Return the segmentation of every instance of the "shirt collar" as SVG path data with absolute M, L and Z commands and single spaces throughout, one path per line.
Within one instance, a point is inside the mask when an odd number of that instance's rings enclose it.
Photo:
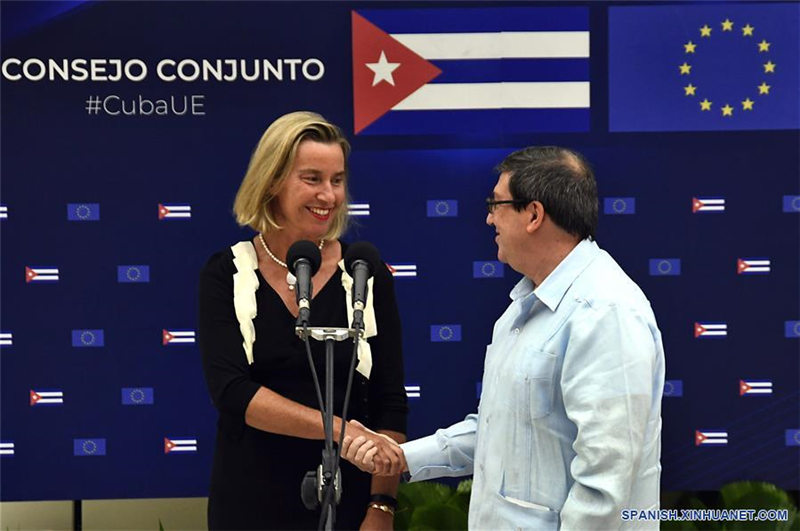
M 524 276 L 510 292 L 511 299 L 516 300 L 527 296 L 532 293 L 548 307 L 551 311 L 555 311 L 569 288 L 575 280 L 600 252 L 599 246 L 593 241 L 584 239 L 572 250 L 544 280 L 537 288 L 530 279 Z

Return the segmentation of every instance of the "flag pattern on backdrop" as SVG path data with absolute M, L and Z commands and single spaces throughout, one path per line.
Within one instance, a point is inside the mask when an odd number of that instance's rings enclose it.
M 504 264 L 498 261 L 473 261 L 473 278 L 502 278 L 504 275 Z
M 106 456 L 106 438 L 77 438 L 73 440 L 73 455 L 78 456 Z
M 198 443 L 196 438 L 172 438 L 164 437 L 164 454 L 177 453 L 195 453 L 198 449 Z
M 134 387 L 132 388 L 121 388 L 121 401 L 122 405 L 154 405 L 154 388 L 150 387 Z
M 458 200 L 451 200 L 443 199 L 441 200 L 428 200 L 426 204 L 426 213 L 427 217 L 458 217 Z
M 162 329 L 162 345 L 166 346 L 167 345 L 188 344 L 195 343 L 195 330 L 172 330 Z
M 369 9 L 352 11 L 354 129 L 356 134 L 394 135 L 463 133 L 472 131 L 487 134 L 507 132 L 558 131 L 588 131 L 589 125 L 590 90 L 589 71 L 589 16 L 586 7 L 492 7 L 474 8 Z
M 694 322 L 694 338 L 712 338 L 727 337 L 727 323 L 698 322 Z
M 187 219 L 191 218 L 191 206 L 187 204 L 158 204 L 158 220 Z
M 370 216 L 370 207 L 369 203 L 352 203 L 348 205 L 348 214 L 351 216 L 366 217 Z
M 720 430 L 695 430 L 695 445 L 698 446 L 706 445 L 717 446 L 724 446 L 728 444 L 728 432 Z
M 800 446 L 800 429 L 786 429 L 785 432 L 785 446 Z
M 603 199 L 603 213 L 609 215 L 631 215 L 636 213 L 636 202 L 634 197 L 607 197 Z
M 665 380 L 663 395 L 665 397 L 683 397 L 683 380 Z
M 69 203 L 67 206 L 67 219 L 70 221 L 100 221 L 100 203 Z
M 117 283 L 146 283 L 150 282 L 150 267 L 147 265 L 119 265 L 117 268 Z
M 0 456 L 13 456 L 15 453 L 15 443 L 12 441 L 0 441 Z
M 681 273 L 681 260 L 678 258 L 654 258 L 649 260 L 649 272 L 650 276 L 679 276 Z
M 410 384 L 405 386 L 406 395 L 408 399 L 417 399 L 421 398 L 421 386 L 417 384 Z
M 0 219 L 7 219 L 8 217 L 8 206 L 6 205 L 0 205 Z
M 782 211 L 786 213 L 795 213 L 800 212 L 800 195 L 783 195 L 783 206 Z
M 12 346 L 13 344 L 13 333 L 9 332 L 0 332 L 0 346 Z
M 726 203 L 725 198 L 717 197 L 703 197 L 699 198 L 695 197 L 692 200 L 692 213 L 719 213 L 724 212 Z
M 737 3 L 714 3 L 701 5 L 611 6 L 608 11 L 609 51 L 609 131 L 687 131 L 795 129 L 800 128 L 800 49 L 797 45 L 800 35 L 800 5 L 796 3 Z
M 386 264 L 389 270 L 393 277 L 417 277 L 417 266 L 414 264 Z
M 739 392 L 740 396 L 772 394 L 773 390 L 773 382 L 766 380 L 739 380 Z
M 26 283 L 54 283 L 59 281 L 59 270 L 57 267 L 47 266 L 25 266 L 25 277 Z
M 38 390 L 30 390 L 29 393 L 30 406 L 61 405 L 64 403 L 64 396 L 63 391 L 60 390 L 44 389 Z
M 742 275 L 765 274 L 769 274 L 771 270 L 771 260 L 766 258 L 739 258 L 737 261 L 737 274 Z
M 784 321 L 784 337 L 789 338 L 800 338 L 800 321 Z
M 71 339 L 71 343 L 73 347 L 104 347 L 104 330 L 100 329 L 95 329 L 91 330 L 87 329 L 80 329 L 76 330 L 72 330 Z
M 431 325 L 430 330 L 430 340 L 433 342 L 457 342 L 461 341 L 461 325 L 457 324 L 444 324 L 442 325 Z

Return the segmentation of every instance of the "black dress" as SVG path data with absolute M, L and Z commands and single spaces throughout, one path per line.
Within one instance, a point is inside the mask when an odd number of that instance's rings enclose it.
M 320 511 L 309 511 L 302 505 L 299 488 L 304 474 L 320 465 L 323 442 L 268 433 L 245 425 L 245 409 L 259 387 L 263 386 L 291 400 L 318 409 L 318 404 L 303 342 L 294 333 L 295 320 L 279 296 L 256 270 L 259 286 L 256 292 L 257 315 L 253 321 L 256 333 L 253 349 L 253 365 L 247 363 L 233 301 L 233 252 L 229 249 L 212 256 L 201 273 L 199 291 L 199 340 L 207 383 L 219 416 L 208 506 L 208 529 L 316 529 Z M 348 415 L 374 430 L 387 429 L 405 433 L 407 409 L 403 378 L 400 323 L 391 274 L 380 267 L 374 276 L 373 292 L 378 334 L 370 339 L 373 364 L 369 380 L 355 372 Z M 364 517 L 370 494 L 370 476 L 342 460 L 342 501 L 337 507 L 335 528 L 340 529 L 357 529 Z M 340 271 L 338 270 L 312 300 L 311 326 L 347 326 L 346 301 Z M 334 369 L 335 378 L 334 413 L 341 416 L 353 341 L 336 342 Z M 312 353 L 320 381 L 324 385 L 324 344 L 312 340 Z

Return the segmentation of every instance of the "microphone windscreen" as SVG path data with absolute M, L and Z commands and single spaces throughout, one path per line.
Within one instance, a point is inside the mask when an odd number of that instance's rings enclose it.
M 370 243 L 365 241 L 361 241 L 352 244 L 348 247 L 344 257 L 345 267 L 346 271 L 352 276 L 354 275 L 352 268 L 355 261 L 362 260 L 366 262 L 370 268 L 370 277 L 377 269 L 381 263 L 380 254 L 376 247 Z
M 303 258 L 307 259 L 310 263 L 312 268 L 311 275 L 316 274 L 320 267 L 321 263 L 321 254 L 319 248 L 313 242 L 306 240 L 299 240 L 292 244 L 287 253 L 287 266 L 294 275 L 295 271 L 295 265 L 297 260 Z

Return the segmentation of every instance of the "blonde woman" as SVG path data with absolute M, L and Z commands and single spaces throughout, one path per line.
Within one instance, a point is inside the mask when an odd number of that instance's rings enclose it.
M 349 277 L 340 265 L 346 245 L 338 239 L 347 224 L 347 159 L 350 147 L 339 128 L 312 112 L 295 112 L 280 117 L 269 126 L 256 147 L 233 205 L 238 224 L 251 227 L 258 233 L 251 240 L 238 243 L 212 256 L 201 273 L 199 295 L 199 338 L 207 384 L 220 415 L 209 497 L 208 520 L 210 529 L 315 529 L 320 515 L 302 506 L 299 486 L 306 471 L 315 470 L 321 459 L 323 427 L 304 345 L 293 332 L 298 309 L 286 261 L 287 250 L 297 240 L 315 241 L 322 255 L 322 265 L 313 278 L 312 325 L 348 326 L 346 295 Z M 400 471 L 401 455 L 393 441 L 404 442 L 407 408 L 404 389 L 400 326 L 391 274 L 383 267 L 374 273 L 371 323 L 367 323 L 367 341 L 360 353 L 348 414 L 348 436 L 370 439 L 375 462 L 386 471 Z M 343 497 L 336 514 L 336 529 L 391 529 L 398 476 L 374 478 L 343 461 L 342 466 Z M 350 342 L 340 342 L 335 346 L 335 413 L 341 413 L 352 349 Z M 312 353 L 321 379 L 324 374 L 324 344 L 312 341 Z M 336 418 L 333 434 L 338 441 L 342 419 Z

